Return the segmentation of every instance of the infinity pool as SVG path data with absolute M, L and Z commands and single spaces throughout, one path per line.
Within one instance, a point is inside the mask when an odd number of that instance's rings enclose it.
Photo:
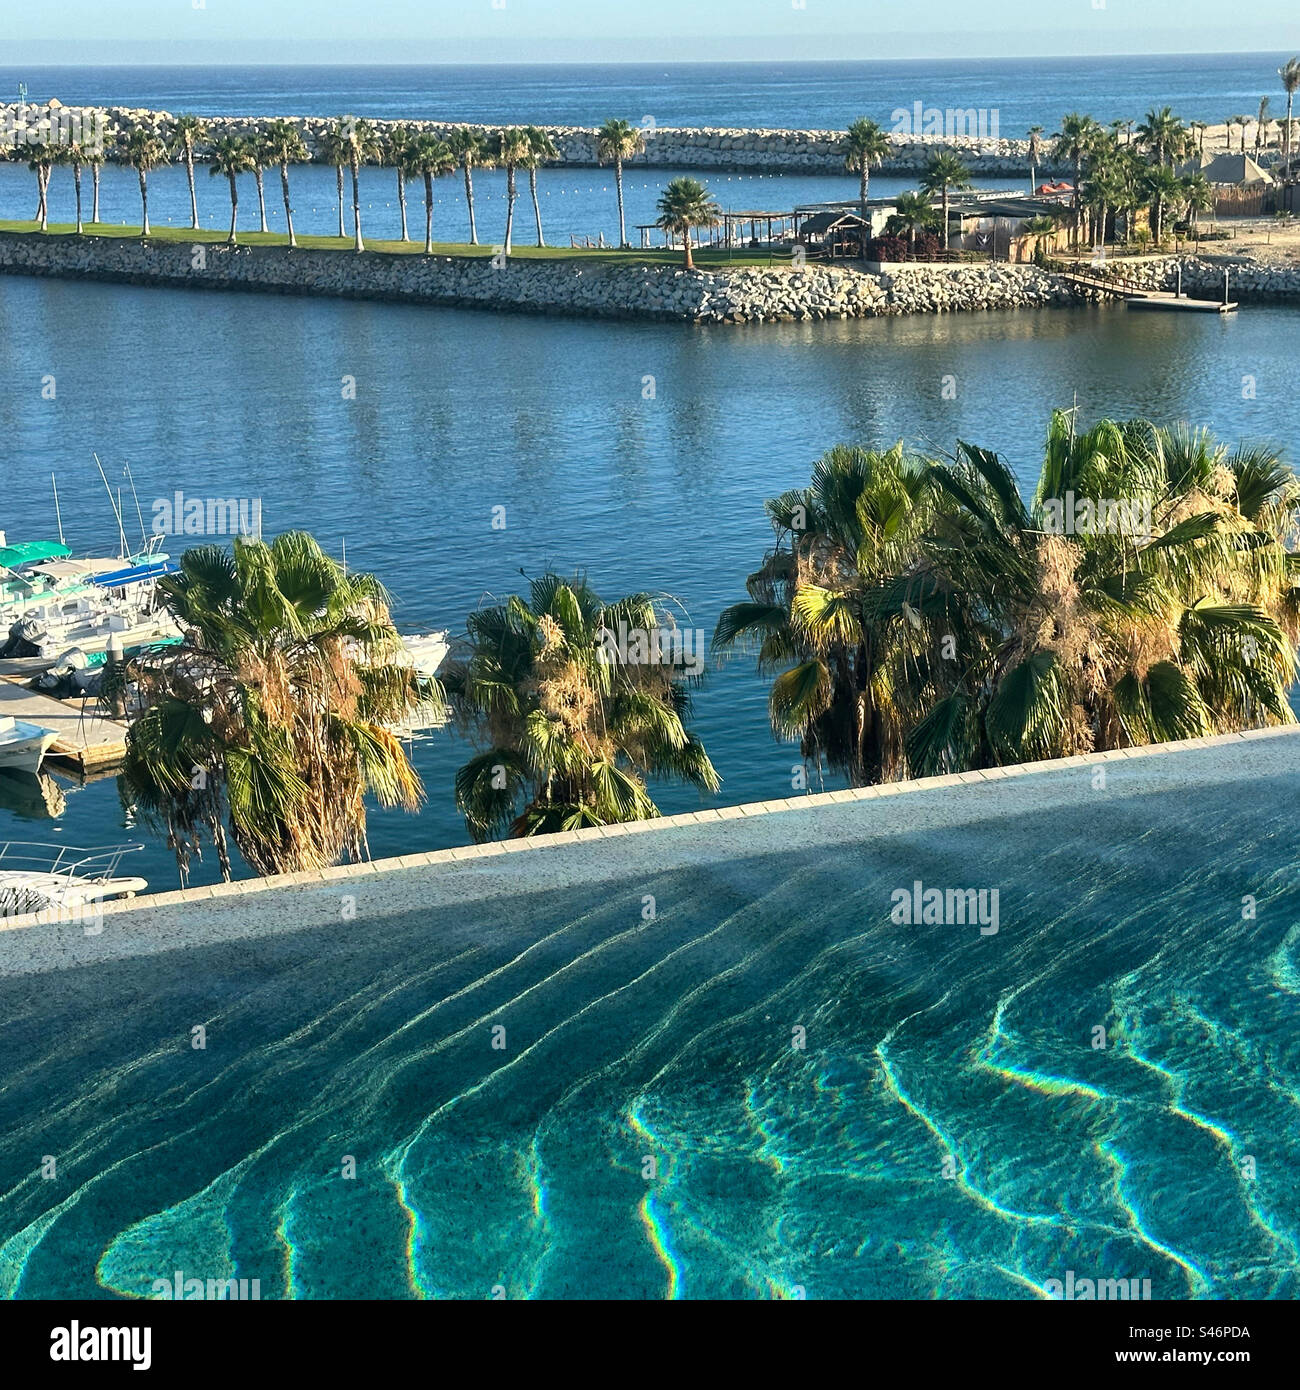
M 1293 735 L 1108 763 L 1104 780 L 1080 767 L 551 847 L 108 917 L 101 937 L 52 928 L 0 932 L 0 1291 L 16 1298 L 148 1296 L 159 1278 L 258 1279 L 261 1298 L 1034 1298 L 1054 1279 L 1149 1279 L 1154 1299 L 1300 1297 L 1300 898 Z M 997 891 L 997 928 L 893 921 L 915 885 Z

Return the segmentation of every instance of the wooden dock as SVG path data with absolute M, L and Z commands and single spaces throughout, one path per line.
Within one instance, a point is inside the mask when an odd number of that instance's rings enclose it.
M 1176 291 L 1161 291 L 1144 289 L 1117 281 L 1074 272 L 1062 272 L 1062 278 L 1074 289 L 1092 291 L 1124 300 L 1128 307 L 1140 309 L 1224 313 L 1234 312 L 1238 307 L 1238 302 L 1226 300 L 1195 299 Z
M 0 714 L 53 730 L 59 735 L 46 757 L 68 760 L 84 772 L 105 771 L 121 764 L 126 754 L 127 729 L 125 725 L 102 718 L 96 713 L 96 701 L 88 697 L 75 701 L 64 701 L 30 690 L 11 677 L 0 677 Z

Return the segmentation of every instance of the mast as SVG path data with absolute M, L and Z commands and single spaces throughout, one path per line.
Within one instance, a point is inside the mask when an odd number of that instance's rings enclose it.
M 51 476 L 54 504 L 60 545 L 66 545 L 61 519 L 61 515 L 56 476 L 52 471 Z

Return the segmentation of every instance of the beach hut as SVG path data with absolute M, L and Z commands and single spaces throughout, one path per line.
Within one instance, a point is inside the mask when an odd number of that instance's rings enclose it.
M 800 219 L 795 239 L 811 253 L 815 253 L 827 259 L 846 258 L 862 258 L 866 244 L 871 235 L 871 224 L 856 213 L 841 211 L 823 211 L 814 213 Z

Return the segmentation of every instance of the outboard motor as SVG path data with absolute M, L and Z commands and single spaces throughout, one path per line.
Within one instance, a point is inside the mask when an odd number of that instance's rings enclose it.
M 60 696 L 71 694 L 82 688 L 80 684 L 82 673 L 86 672 L 90 665 L 89 657 L 82 649 L 74 647 L 64 652 L 50 669 L 35 679 L 33 688 Z
M 48 641 L 48 633 L 43 623 L 33 619 L 19 619 L 10 627 L 8 640 L 0 650 L 0 659 L 39 656 L 43 645 Z

